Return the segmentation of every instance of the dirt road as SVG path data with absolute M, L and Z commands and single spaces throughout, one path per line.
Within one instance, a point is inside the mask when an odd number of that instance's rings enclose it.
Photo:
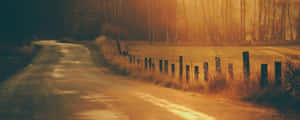
M 275 110 L 253 105 L 248 103 L 238 102 L 232 102 L 225 100 L 194 93 L 187 92 L 161 87 L 150 84 L 137 81 L 126 77 L 113 74 L 96 66 L 91 57 L 89 50 L 85 46 L 81 45 L 62 43 L 57 43 L 54 41 L 46 41 L 37 43 L 43 47 L 32 63 L 20 73 L 0 84 L 0 119 L 3 120 L 272 120 L 283 119 L 281 115 Z

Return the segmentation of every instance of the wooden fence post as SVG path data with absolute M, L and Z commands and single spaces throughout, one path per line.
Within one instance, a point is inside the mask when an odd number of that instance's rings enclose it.
M 152 67 L 152 58 L 149 58 L 149 71 L 151 71 Z
M 215 58 L 216 66 L 216 77 L 219 78 L 221 77 L 221 61 L 220 57 L 216 56 Z
M 135 64 L 135 63 L 136 59 L 135 61 L 135 56 L 133 56 L 133 64 Z
M 179 72 L 180 78 L 182 81 L 183 73 L 183 56 L 179 56 Z
M 155 72 L 155 64 L 153 62 L 152 67 L 152 72 Z
M 234 79 L 233 66 L 233 64 L 228 64 L 228 69 L 229 79 L 232 80 Z
M 281 83 L 282 73 L 282 63 L 280 62 L 275 62 L 275 84 L 277 85 L 281 85 L 282 81 Z
M 186 65 L 186 82 L 189 83 L 190 77 L 190 65 Z
M 129 61 L 131 65 L 132 63 L 132 56 L 130 55 L 128 56 L 130 60 Z
M 168 73 L 168 60 L 165 60 L 164 63 L 164 69 L 165 73 Z
M 175 64 L 173 64 L 171 66 L 172 74 L 173 78 L 175 75 Z
M 199 80 L 199 66 L 195 66 L 195 69 L 194 74 L 195 80 Z
M 209 65 L 208 67 L 208 62 L 205 62 L 203 66 L 204 68 L 204 80 L 207 81 L 208 81 L 208 69 Z
M 122 53 L 123 56 L 126 56 L 126 52 L 124 50 Z
M 147 68 L 148 64 L 147 66 L 148 60 L 146 57 L 144 62 L 145 64 L 145 70 L 149 69 Z
M 261 88 L 264 88 L 268 83 L 268 64 L 261 64 L 261 81 L 260 82 Z
M 248 81 L 250 77 L 250 63 L 249 56 L 249 52 L 243 52 L 243 66 L 244 80 Z
M 163 60 L 159 60 L 159 66 L 160 72 L 163 72 Z

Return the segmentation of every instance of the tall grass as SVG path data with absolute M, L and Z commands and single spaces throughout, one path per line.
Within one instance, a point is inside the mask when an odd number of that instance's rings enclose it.
M 247 81 L 241 80 L 228 80 L 223 74 L 216 76 L 212 74 L 209 75 L 209 81 L 195 81 L 188 83 L 184 78 L 180 79 L 176 77 L 172 77 L 164 73 L 150 71 L 144 69 L 143 64 L 129 64 L 129 57 L 127 56 L 120 55 L 117 49 L 116 41 L 111 40 L 102 36 L 95 40 L 94 44 L 100 48 L 100 51 L 104 56 L 113 71 L 117 72 L 123 75 L 128 75 L 137 78 L 152 82 L 163 86 L 186 90 L 195 91 L 204 93 L 209 94 L 216 94 L 227 97 L 244 100 L 250 101 L 263 104 L 267 104 L 280 107 L 295 108 L 295 109 L 299 108 L 299 98 L 296 94 L 297 88 L 296 84 L 299 83 L 299 77 L 300 73 L 299 66 L 294 64 L 290 61 L 286 62 L 286 66 L 288 66 L 285 72 L 281 85 L 278 85 L 273 82 L 269 82 L 269 84 L 263 88 L 260 88 L 259 77 L 255 77 L 251 78 L 252 79 Z M 255 76 L 259 76 L 260 73 L 251 73 Z
M 103 54 L 104 60 L 105 58 L 106 63 L 110 68 L 112 71 L 122 75 L 127 75 L 136 78 L 142 79 L 146 81 L 150 81 L 156 84 L 158 84 L 164 86 L 176 88 L 182 88 L 181 83 L 177 82 L 165 74 L 161 74 L 157 72 L 144 69 L 142 64 L 131 64 L 130 65 L 128 56 L 126 56 L 120 55 L 118 50 L 117 49 L 116 41 L 107 38 L 103 36 L 101 36 L 96 39 L 93 44 L 97 46 L 99 49 L 98 53 L 99 53 Z

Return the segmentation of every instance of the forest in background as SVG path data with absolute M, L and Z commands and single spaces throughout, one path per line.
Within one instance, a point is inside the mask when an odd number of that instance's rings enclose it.
M 130 40 L 136 40 L 154 42 L 177 43 L 191 43 L 208 44 L 255 43 L 264 42 L 268 43 L 295 42 L 299 41 L 300 17 L 300 0 L 143 0 L 59 0 L 45 1 L 32 0 L 28 1 L 23 1 L 18 4 L 12 1 L 2 7 L 3 16 L 1 32 L 3 37 L 0 43 L 5 43 L 9 44 L 13 43 L 17 44 L 31 40 L 33 35 L 37 35 L 42 39 L 57 39 L 61 36 L 69 35 L 79 37 L 82 39 L 92 39 L 102 34 L 105 34 L 115 39 Z
M 299 10 L 300 0 L 208 0 L 157 0 L 144 1 L 138 0 L 91 0 L 85 1 L 77 0 L 77 7 L 73 8 L 73 15 L 79 17 L 81 21 L 78 19 L 72 24 L 70 24 L 72 31 L 84 31 L 84 29 L 92 31 L 103 31 L 103 25 L 107 35 L 108 34 L 113 37 L 131 40 L 139 40 L 156 41 L 174 43 L 180 43 L 184 42 L 208 44 L 229 43 L 241 43 L 264 42 L 270 43 L 285 42 L 294 42 L 299 39 L 299 18 L 300 14 Z
M 298 31 L 296 25 L 299 24 L 299 1 L 285 0 L 212 0 L 208 1 L 198 0 L 179 0 L 181 3 L 181 8 L 178 8 L 178 12 L 177 15 L 180 16 L 179 22 L 177 22 L 181 34 L 179 40 L 188 40 L 197 42 L 198 41 L 211 43 L 234 42 L 251 42 L 264 41 L 270 43 L 282 40 L 295 40 L 300 38 L 296 35 Z

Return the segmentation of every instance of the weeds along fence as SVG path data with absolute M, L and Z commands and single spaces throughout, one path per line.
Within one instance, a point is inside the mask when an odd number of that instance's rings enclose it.
M 123 52 L 123 56 L 128 57 L 128 63 L 133 64 L 139 67 L 143 68 L 143 72 L 154 72 L 163 74 L 167 75 L 175 80 L 179 80 L 179 82 L 184 83 L 190 85 L 196 85 L 199 83 L 204 83 L 213 80 L 224 80 L 228 81 L 237 80 L 242 80 L 246 82 L 250 82 L 250 80 L 256 80 L 262 88 L 270 84 L 282 84 L 283 77 L 284 71 L 288 70 L 284 66 L 287 61 L 283 59 L 277 58 L 271 58 L 272 60 L 268 62 L 264 62 L 260 64 L 256 62 L 252 59 L 250 59 L 250 53 L 246 51 L 242 53 L 241 52 L 242 60 L 238 60 L 235 58 L 227 58 L 219 56 L 213 56 L 209 58 L 205 57 L 201 57 L 177 56 L 148 56 L 134 55 L 127 52 Z M 260 56 L 260 60 L 263 56 Z
M 222 84 L 221 87 L 223 87 L 234 82 L 242 83 L 248 87 L 255 87 L 264 88 L 270 85 L 275 85 L 277 86 L 289 84 L 287 79 L 297 79 L 295 78 L 286 78 L 292 75 L 286 75 L 288 74 L 295 74 L 295 76 L 299 76 L 299 73 L 295 72 L 287 72 L 294 70 L 294 63 L 287 57 L 278 56 L 262 55 L 252 55 L 252 51 L 240 51 L 240 55 L 236 56 L 223 56 L 219 55 L 215 56 L 188 56 L 184 54 L 180 55 L 175 53 L 166 55 L 164 54 L 155 54 L 149 55 L 141 53 L 136 53 L 132 52 L 125 47 L 127 45 L 122 45 L 122 52 L 121 56 L 126 59 L 126 63 L 137 68 L 139 72 L 146 73 L 160 74 L 161 75 L 167 76 L 171 83 L 178 84 L 178 83 L 185 87 L 191 88 L 208 85 L 215 84 Z M 214 87 L 219 87 L 217 86 L 211 85 Z

